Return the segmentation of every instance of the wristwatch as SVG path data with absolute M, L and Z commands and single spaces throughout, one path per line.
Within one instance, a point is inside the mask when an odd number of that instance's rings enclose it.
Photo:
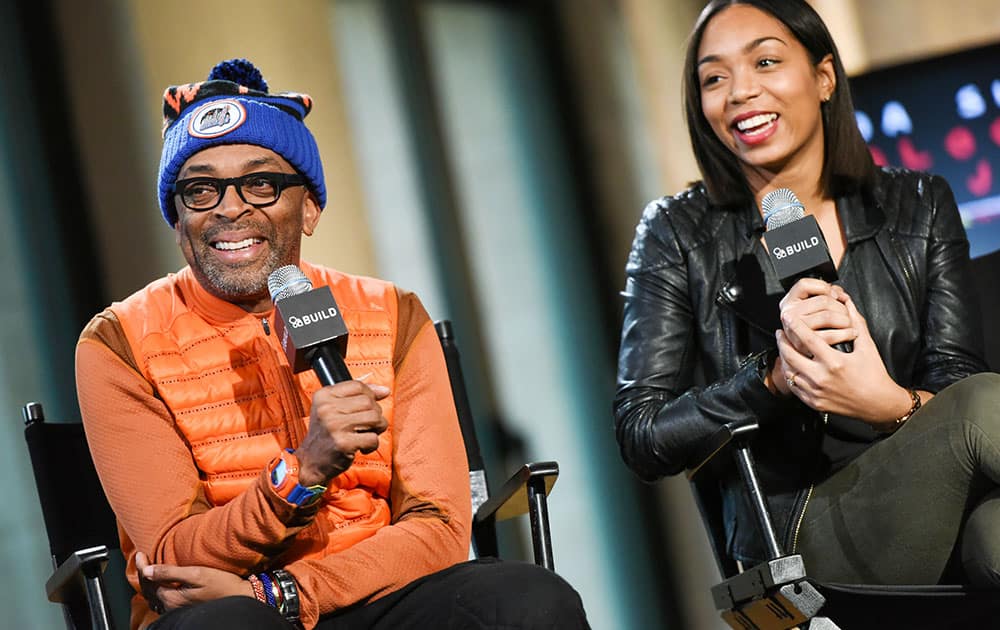
M 312 505 L 320 499 L 327 489 L 324 485 L 303 486 L 298 483 L 299 465 L 297 458 L 289 448 L 288 450 L 284 451 L 269 464 L 269 475 L 272 486 L 278 495 L 290 503 L 302 507 L 307 507 Z
M 287 571 L 283 569 L 276 569 L 270 572 L 282 595 L 282 602 L 278 609 L 280 614 L 288 621 L 296 625 L 300 618 L 300 605 L 297 587 L 296 583 L 292 575 Z

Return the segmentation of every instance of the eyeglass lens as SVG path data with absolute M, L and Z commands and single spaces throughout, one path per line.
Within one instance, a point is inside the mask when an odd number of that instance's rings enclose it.
M 175 186 L 186 207 L 196 210 L 207 210 L 216 207 L 221 201 L 227 188 L 231 185 L 235 186 L 239 195 L 243 201 L 256 207 L 264 207 L 274 204 L 279 198 L 284 185 L 298 185 L 302 182 L 297 176 L 283 173 L 252 173 L 240 177 L 223 179 L 217 178 L 195 178 L 178 182 Z

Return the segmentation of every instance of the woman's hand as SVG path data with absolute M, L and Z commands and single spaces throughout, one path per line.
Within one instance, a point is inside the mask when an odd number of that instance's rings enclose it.
M 804 279 L 795 284 L 781 303 L 781 317 L 783 328 L 776 333 L 783 376 L 791 392 L 811 408 L 860 419 L 875 425 L 882 425 L 904 415 L 910 408 L 911 400 L 908 392 L 893 381 L 887 371 L 865 321 L 851 299 L 842 288 L 815 279 Z M 830 346 L 845 341 L 854 341 L 853 353 L 844 353 Z
M 796 282 L 779 304 L 781 320 L 788 335 L 788 323 L 801 319 L 811 329 L 830 344 L 854 339 L 856 334 L 850 325 L 850 318 L 841 299 L 846 294 L 841 287 L 817 279 L 805 278 Z M 783 359 L 779 355 L 765 378 L 765 383 L 772 394 L 787 396 L 794 395 L 788 383 L 793 372 L 787 371 Z M 796 334 L 790 337 L 790 342 L 801 353 L 807 352 Z
M 808 330 L 819 336 L 828 346 L 854 340 L 858 333 L 854 328 L 846 304 L 847 295 L 843 288 L 815 278 L 803 278 L 794 284 L 779 304 L 782 327 L 791 344 L 799 353 L 808 355 L 808 349 L 801 337 L 791 325 L 794 322 L 800 322 Z
M 229 572 L 202 566 L 181 566 L 162 564 L 150 564 L 145 554 L 136 552 L 136 565 L 143 594 L 149 603 L 151 609 L 160 614 L 177 608 L 234 595 L 255 597 L 249 581 Z
M 766 375 L 765 380 L 765 385 L 773 395 L 791 396 L 793 395 L 788 384 L 783 362 L 780 356 L 775 358 L 774 363 Z

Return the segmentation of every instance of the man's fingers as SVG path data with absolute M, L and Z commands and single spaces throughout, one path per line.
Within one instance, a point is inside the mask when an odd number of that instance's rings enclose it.
M 380 434 L 384 432 L 387 427 L 387 422 L 380 416 L 378 422 L 360 424 L 353 426 L 344 439 L 345 450 L 362 450 L 365 448 L 377 448 Z
M 356 433 L 362 433 L 371 432 L 377 435 L 385 431 L 388 427 L 388 423 L 384 416 L 381 414 L 381 410 L 374 410 L 366 414 L 364 419 L 354 424 L 353 429 Z
M 156 599 L 161 602 L 159 614 L 189 605 L 193 603 L 188 596 L 184 588 L 171 587 L 167 586 L 161 586 L 156 589 Z
M 154 582 L 162 584 L 185 584 L 187 585 L 198 584 L 198 567 L 188 567 L 163 564 L 146 565 L 142 570 L 141 574 L 147 579 Z
M 366 455 L 376 451 L 379 445 L 378 435 L 370 433 L 368 434 L 358 434 L 362 436 L 361 446 L 357 449 L 362 453 Z
M 374 409 L 367 409 L 351 414 L 344 414 L 339 421 L 331 419 L 326 425 L 331 434 L 338 433 L 354 434 L 371 432 L 375 434 L 380 434 L 388 428 L 388 424 L 378 407 Z
M 356 396 L 365 396 L 371 399 L 378 400 L 386 397 L 390 393 L 390 388 L 379 384 L 371 384 L 358 380 L 351 380 L 338 383 L 322 388 L 323 390 L 327 390 L 331 396 L 339 398 L 350 398 Z
M 366 413 L 378 408 L 378 406 L 373 399 L 363 395 L 359 395 L 343 398 L 318 400 L 317 407 L 322 414 L 339 415 L 343 416 L 346 415 Z
M 322 406 L 331 406 L 341 413 L 352 413 L 375 407 L 375 402 L 387 397 L 391 391 L 388 387 L 376 384 L 368 385 L 355 381 L 350 381 L 331 386 L 325 387 L 316 392 L 314 396 L 314 402 Z

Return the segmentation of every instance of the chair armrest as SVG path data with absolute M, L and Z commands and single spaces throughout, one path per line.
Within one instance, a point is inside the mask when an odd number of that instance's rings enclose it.
M 46 582 L 46 591 L 49 601 L 57 603 L 64 603 L 73 598 L 72 593 L 79 591 L 81 579 L 101 577 L 109 561 L 109 552 L 106 546 L 101 545 L 76 551 L 61 563 Z
M 698 455 L 693 459 L 697 463 L 686 472 L 687 478 L 691 479 L 726 446 L 735 439 L 746 440 L 753 436 L 759 428 L 759 424 L 751 421 L 742 424 L 734 423 L 728 423 L 723 425 L 714 433 L 703 441 L 700 446 Z
M 527 463 L 519 469 L 503 486 L 500 490 L 481 505 L 474 516 L 476 521 L 484 521 L 492 517 L 498 520 L 504 520 L 529 513 L 529 502 L 527 488 L 530 482 L 541 478 L 544 482 L 544 492 L 547 497 L 555 483 L 559 472 L 558 463 L 551 461 Z
M 777 630 L 801 627 L 808 621 L 810 630 L 814 628 L 810 621 L 823 607 L 825 598 L 807 578 L 801 555 L 791 555 L 764 562 L 728 579 L 712 588 L 712 595 L 716 608 L 722 611 L 722 618 L 730 627 L 751 630 Z M 817 624 L 815 628 L 825 627 L 829 630 L 839 630 L 838 626 Z
M 736 607 L 751 600 L 766 596 L 771 589 L 800 581 L 807 577 L 803 561 L 800 555 L 796 554 L 760 563 L 712 587 L 712 596 L 717 609 L 722 610 Z

